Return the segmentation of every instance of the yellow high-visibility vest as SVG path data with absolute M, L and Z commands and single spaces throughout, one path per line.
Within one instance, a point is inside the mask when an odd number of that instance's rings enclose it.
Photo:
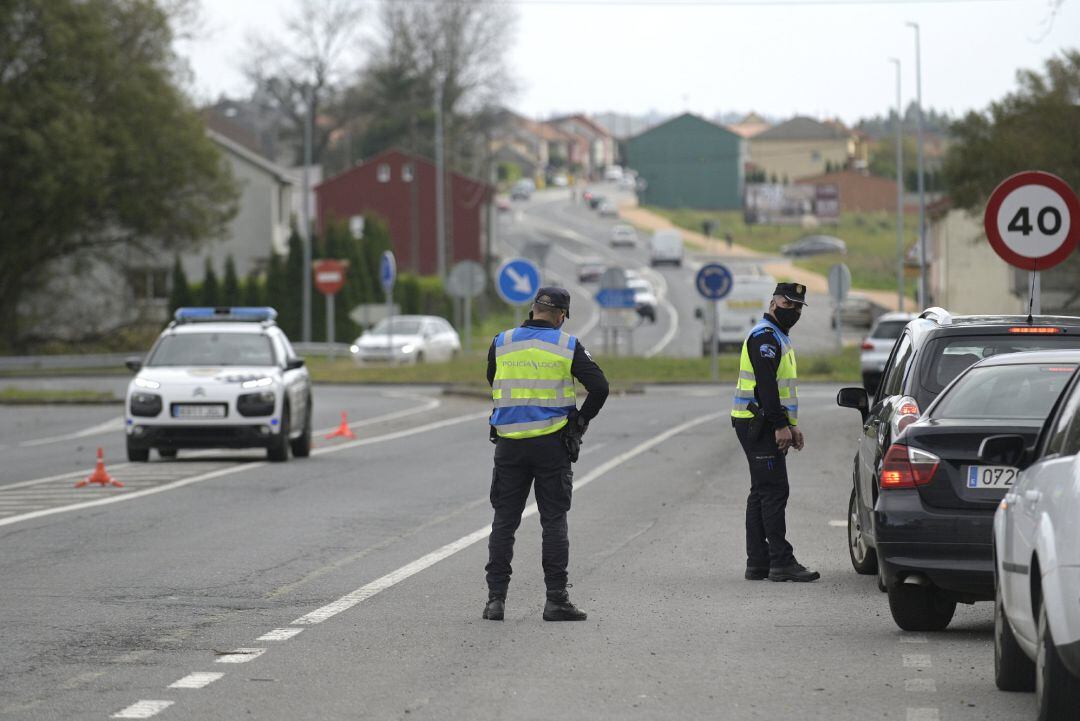
M 779 340 L 781 356 L 776 378 L 778 387 L 780 401 L 786 412 L 791 425 L 797 425 L 798 418 L 797 369 L 794 349 L 787 335 L 778 326 L 763 318 L 751 331 L 742 346 L 739 375 L 734 396 L 732 417 L 746 419 L 752 418 L 753 414 L 748 408 L 749 402 L 755 402 L 755 392 L 757 381 L 748 351 L 748 340 L 763 333 L 772 333 Z
M 555 433 L 566 425 L 570 411 L 576 409 L 576 391 L 571 369 L 577 338 L 553 328 L 520 327 L 500 333 L 495 342 L 496 372 L 492 387 L 493 407 L 490 423 L 501 438 L 522 439 Z

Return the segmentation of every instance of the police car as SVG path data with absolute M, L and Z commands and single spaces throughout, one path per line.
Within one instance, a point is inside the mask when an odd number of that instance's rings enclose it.
M 234 307 L 230 308 L 179 308 L 173 321 L 161 334 L 145 359 L 128 359 L 127 366 L 136 373 L 127 390 L 125 413 L 128 460 L 145 463 L 154 448 L 162 458 L 175 458 L 179 449 L 208 448 L 266 448 L 270 461 L 287 461 L 290 447 L 295 458 L 308 457 L 311 447 L 311 381 L 303 360 L 297 356 L 283 331 L 274 323 L 277 313 L 273 308 Z

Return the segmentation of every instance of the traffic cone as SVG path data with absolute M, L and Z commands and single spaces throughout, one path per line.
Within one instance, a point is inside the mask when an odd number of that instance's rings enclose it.
M 342 437 L 352 439 L 356 438 L 347 421 L 347 414 L 343 411 L 341 414 L 341 422 L 337 429 L 324 437 L 327 439 L 331 439 L 337 437 Z
M 116 480 L 109 475 L 106 470 L 103 459 L 103 450 L 100 446 L 97 451 L 97 461 L 94 471 L 85 479 L 76 484 L 74 488 L 80 488 L 93 483 L 103 486 L 111 485 L 117 487 L 123 487 L 123 483 Z

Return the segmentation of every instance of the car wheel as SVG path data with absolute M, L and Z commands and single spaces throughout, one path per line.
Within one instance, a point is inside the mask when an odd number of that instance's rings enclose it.
M 423 351 L 417 351 L 414 357 L 414 364 L 420 364 L 425 362 L 425 356 Z
M 1005 612 L 1000 582 L 996 586 L 994 620 L 994 660 L 995 682 L 999 689 L 1005 691 L 1029 692 L 1035 689 L 1036 670 L 1035 665 L 1019 646 Z
M 178 453 L 177 449 L 171 448 L 158 448 L 158 455 L 163 459 L 174 459 L 177 457 Z
M 878 567 L 876 550 L 870 546 L 861 526 L 857 506 L 857 495 L 854 486 L 851 492 L 848 510 L 848 526 L 849 556 L 854 570 L 861 575 L 873 575 L 877 573 Z
M 289 436 L 291 426 L 289 420 L 289 409 L 287 405 L 283 411 L 281 421 L 279 434 L 271 440 L 267 450 L 268 459 L 273 462 L 284 462 L 288 460 L 289 448 Z
M 908 631 L 940 631 L 946 629 L 954 614 L 957 602 L 946 599 L 939 590 L 931 586 L 902 583 L 897 583 L 889 586 L 887 591 L 891 613 L 896 624 L 902 629 Z
M 1036 668 L 1036 686 L 1035 690 L 1038 721 L 1069 721 L 1076 718 L 1077 709 L 1080 708 L 1080 679 L 1072 675 L 1064 665 L 1057 651 L 1048 622 L 1044 602 L 1039 610 Z
M 312 406 L 310 396 L 307 402 L 307 411 L 305 415 L 305 423 L 303 433 L 296 439 L 290 441 L 290 445 L 292 453 L 295 458 L 306 458 L 310 456 L 312 435 L 311 421 L 312 413 Z
M 126 445 L 127 457 L 129 462 L 149 462 L 150 448 L 140 447 L 133 444 L 130 438 L 129 438 Z

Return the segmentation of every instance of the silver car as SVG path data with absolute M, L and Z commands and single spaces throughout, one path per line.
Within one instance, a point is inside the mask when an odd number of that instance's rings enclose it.
M 861 369 L 864 388 L 870 393 L 874 393 L 892 349 L 907 323 L 915 318 L 914 313 L 890 312 L 880 316 L 874 324 L 868 336 L 861 345 Z

